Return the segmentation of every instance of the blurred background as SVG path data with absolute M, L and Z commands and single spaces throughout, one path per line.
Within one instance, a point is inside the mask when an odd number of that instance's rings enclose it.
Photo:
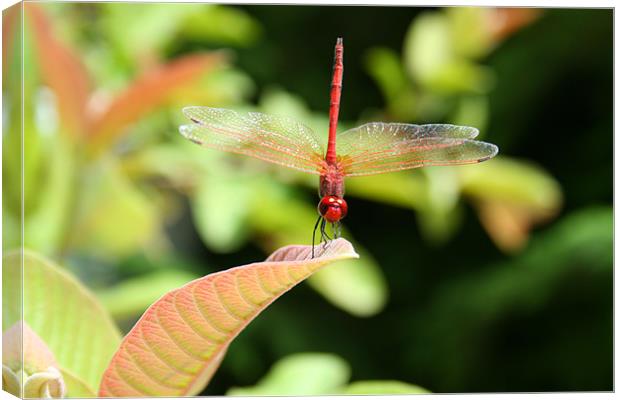
M 344 37 L 345 55 L 340 131 L 372 120 L 417 123 L 452 123 L 479 127 L 482 139 L 499 145 L 501 155 L 480 165 L 432 168 L 347 180 L 349 215 L 344 221 L 344 237 L 352 241 L 362 258 L 325 269 L 274 303 L 235 340 L 205 394 L 321 394 L 316 387 L 286 388 L 287 376 L 329 371 L 342 380 L 399 380 L 436 392 L 612 390 L 612 30 L 612 10 L 297 6 L 246 6 L 194 4 L 68 3 L 27 3 L 24 41 L 24 229 L 26 246 L 62 264 L 95 292 L 125 333 L 149 305 L 167 291 L 208 273 L 264 259 L 273 249 L 290 244 L 309 244 L 316 215 L 317 179 L 262 162 L 201 148 L 180 137 L 177 126 L 187 122 L 179 110 L 191 104 L 292 116 L 326 136 L 330 78 L 336 37 Z M 4 250 L 19 246 L 21 81 L 5 79 L 3 108 Z M 4 13 L 4 72 L 19 71 L 20 38 L 13 28 L 18 14 Z M 275 364 L 286 356 L 301 357 L 299 362 Z M 327 353 L 318 359 L 299 353 Z

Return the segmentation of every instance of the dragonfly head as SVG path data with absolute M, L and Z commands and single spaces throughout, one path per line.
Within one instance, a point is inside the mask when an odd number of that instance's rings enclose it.
M 337 196 L 329 195 L 321 198 L 318 207 L 318 211 L 321 216 L 326 220 L 331 223 L 337 222 L 343 218 L 347 215 L 348 207 L 346 201 L 342 198 Z

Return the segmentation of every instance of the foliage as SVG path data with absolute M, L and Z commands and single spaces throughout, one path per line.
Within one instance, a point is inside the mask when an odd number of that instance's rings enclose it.
M 281 295 L 319 269 L 338 260 L 358 257 L 350 243 L 343 239 L 333 240 L 327 247 L 321 247 L 314 258 L 308 257 L 313 246 L 286 246 L 273 253 L 265 262 L 249 264 L 206 276 L 168 293 L 148 308 L 141 318 L 124 339 L 103 376 L 99 390 L 101 397 L 154 396 L 159 395 L 174 396 L 193 395 L 201 392 L 217 369 L 231 341 L 262 311 Z
M 346 361 L 336 355 L 327 353 L 298 353 L 283 358 L 277 361 L 269 371 L 255 386 L 242 388 L 233 387 L 226 394 L 232 396 L 291 396 L 314 395 L 312 396 L 343 394 L 351 395 L 388 394 L 415 394 L 430 393 L 419 386 L 397 381 L 358 381 L 347 384 L 351 374 L 351 368 Z
M 50 366 L 56 366 L 78 382 L 82 381 L 87 392 L 94 393 L 100 381 L 103 372 L 120 340 L 120 335 L 114 323 L 92 294 L 71 275 L 50 261 L 34 253 L 26 251 L 23 255 L 19 252 L 10 252 L 3 257 L 3 332 L 21 321 L 22 312 L 25 322 L 49 349 L 55 360 Z M 20 289 L 23 282 L 23 305 L 13 300 L 21 298 L 14 292 Z M 84 391 L 72 392 L 73 385 L 68 385 L 68 396 L 80 396 Z M 45 369 L 40 366 L 37 371 Z M 29 360 L 25 360 L 25 368 Z

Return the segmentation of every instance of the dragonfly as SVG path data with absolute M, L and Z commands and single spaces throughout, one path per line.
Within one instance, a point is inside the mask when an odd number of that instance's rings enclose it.
M 318 218 L 315 224 L 312 237 L 312 259 L 314 255 L 316 232 L 320 225 L 321 242 L 325 245 L 331 238 L 326 229 L 327 222 L 331 224 L 334 239 L 341 235 L 341 221 L 348 213 L 348 205 L 344 198 L 345 190 L 344 179 L 405 170 L 428 166 L 443 166 L 479 163 L 492 158 L 498 153 L 498 146 L 473 139 L 480 133 L 473 127 L 444 124 L 432 124 L 418 125 L 402 123 L 371 122 L 337 134 L 337 128 L 343 77 L 343 39 L 338 37 L 335 47 L 330 96 L 328 137 L 326 151 L 318 137 L 308 126 L 292 118 L 253 112 L 242 113 L 227 109 L 196 106 L 187 106 L 182 111 L 193 123 L 180 126 L 180 133 L 192 142 L 205 147 L 252 157 L 314 175 L 319 177 L 319 188 Z

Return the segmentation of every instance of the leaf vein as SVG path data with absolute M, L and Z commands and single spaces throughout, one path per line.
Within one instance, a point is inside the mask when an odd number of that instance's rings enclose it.
M 128 349 L 126 352 L 129 356 L 130 361 L 149 379 L 159 385 L 174 389 L 181 389 L 180 387 L 174 386 L 164 383 L 166 379 L 170 376 L 169 372 L 165 377 L 160 380 L 155 376 L 148 372 L 134 357 Z
M 243 323 L 244 322 L 243 318 L 233 313 L 224 301 L 215 284 L 214 280 L 211 280 L 211 284 L 215 293 L 217 298 L 226 312 L 236 320 Z
M 155 316 L 157 319 L 158 324 L 162 329 L 162 330 L 174 345 L 183 351 L 189 357 L 200 362 L 204 362 L 204 359 L 193 354 L 179 343 L 177 341 L 170 333 L 166 327 L 161 321 L 159 314 L 160 307 L 157 307 L 154 311 Z
M 196 299 L 194 290 L 197 285 L 193 285 L 191 289 L 191 297 L 196 307 L 199 311 L 205 322 L 211 326 L 216 330 L 222 334 L 226 336 L 229 336 L 231 331 L 225 329 L 216 325 L 215 323 L 210 320 L 210 317 L 207 317 L 208 313 L 203 310 L 199 303 Z
M 256 308 L 261 304 L 257 303 L 256 303 L 246 298 L 244 294 L 242 292 L 240 288 L 239 281 L 239 274 L 234 274 L 235 280 L 235 284 L 234 286 L 236 290 L 239 295 L 252 309 L 252 313 L 254 312 Z
M 144 335 L 144 331 L 140 328 L 140 334 L 142 338 L 143 341 L 148 348 L 151 352 L 153 354 L 161 361 L 167 366 L 171 368 L 173 370 L 181 374 L 190 376 L 193 375 L 185 371 L 179 369 L 173 365 L 172 365 L 160 354 L 155 350 L 155 346 L 151 345 Z
M 176 301 L 176 296 L 174 296 L 173 305 L 178 315 L 189 328 L 190 329 L 199 336 L 206 341 L 215 345 L 217 345 L 222 343 L 212 338 L 206 336 L 196 329 L 193 328 L 184 315 L 181 311 Z

